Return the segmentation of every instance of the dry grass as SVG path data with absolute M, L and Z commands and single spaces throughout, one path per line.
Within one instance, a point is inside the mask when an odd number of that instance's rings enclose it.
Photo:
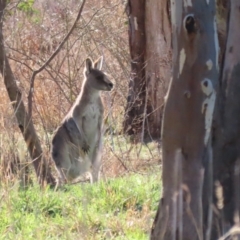
M 101 55 L 104 55 L 104 69 L 115 83 L 115 87 L 112 92 L 103 94 L 103 99 L 105 107 L 105 114 L 109 116 L 109 130 L 106 136 L 103 157 L 103 178 L 121 176 L 130 172 L 143 172 L 150 169 L 159 163 L 159 152 L 156 144 L 152 142 L 149 146 L 133 145 L 124 136 L 120 135 L 121 131 L 128 90 L 128 82 L 130 78 L 129 71 L 130 64 L 128 44 L 128 29 L 124 3 L 120 0 L 98 0 L 86 2 L 82 16 L 75 30 L 54 60 L 41 72 L 36 76 L 33 101 L 33 120 L 46 158 L 50 160 L 49 150 L 52 134 L 73 103 L 80 90 L 83 77 L 83 68 L 85 59 L 90 56 L 95 59 Z M 50 56 L 67 33 L 76 17 L 80 3 L 74 0 L 48 1 L 39 0 L 34 3 L 32 11 L 20 11 L 15 2 L 10 3 L 6 12 L 4 28 L 5 44 L 10 63 L 19 87 L 22 91 L 24 104 L 28 106 L 27 98 L 30 86 L 30 80 L 33 70 L 38 69 Z M 2 179 L 9 179 L 5 176 L 16 175 L 16 170 L 11 167 L 14 162 L 18 162 L 19 177 L 23 178 L 25 166 L 29 166 L 31 171 L 30 159 L 12 110 L 3 81 L 0 81 L 0 104 L 1 160 L 0 167 Z

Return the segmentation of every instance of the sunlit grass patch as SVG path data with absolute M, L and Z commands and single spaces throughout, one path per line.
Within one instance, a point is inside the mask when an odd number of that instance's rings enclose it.
M 50 189 L 40 190 L 38 185 L 32 186 L 25 190 L 20 190 L 17 186 L 7 189 L 3 188 L 1 189 L 0 236 L 1 239 L 147 239 L 160 196 L 160 177 L 157 173 L 150 175 L 145 175 L 135 174 L 121 178 L 110 179 L 107 181 L 102 181 L 97 184 L 81 184 L 67 185 L 55 192 Z

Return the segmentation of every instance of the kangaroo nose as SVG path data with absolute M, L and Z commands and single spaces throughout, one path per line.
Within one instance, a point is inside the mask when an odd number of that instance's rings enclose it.
M 113 88 L 113 83 L 109 83 L 108 86 L 111 88 Z

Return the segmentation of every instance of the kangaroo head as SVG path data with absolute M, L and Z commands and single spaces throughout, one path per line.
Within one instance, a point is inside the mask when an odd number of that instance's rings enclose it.
M 85 67 L 85 71 L 86 83 L 91 87 L 97 90 L 106 91 L 111 91 L 113 87 L 113 83 L 109 80 L 106 74 L 102 71 L 101 71 L 103 59 L 101 56 L 98 60 L 93 63 L 91 59 L 89 58 L 86 59 Z

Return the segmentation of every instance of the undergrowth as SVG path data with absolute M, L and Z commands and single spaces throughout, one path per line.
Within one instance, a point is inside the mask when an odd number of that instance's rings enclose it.
M 129 176 L 102 181 L 97 184 L 81 184 L 67 185 L 57 191 L 49 189 L 40 190 L 39 186 L 35 185 L 24 190 L 17 183 L 10 187 L 2 186 L 0 200 L 0 239 L 39 239 L 74 239 L 133 239 L 140 240 L 149 238 L 149 233 L 158 203 L 160 195 L 160 176 L 156 173 L 149 173 L 144 175 L 138 174 L 133 174 Z

